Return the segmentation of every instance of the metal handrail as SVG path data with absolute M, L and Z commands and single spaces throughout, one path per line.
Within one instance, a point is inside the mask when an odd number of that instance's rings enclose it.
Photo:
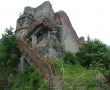
M 51 71 L 53 71 L 50 65 L 47 61 L 43 60 L 43 58 L 39 56 L 39 55 L 35 53 L 34 49 L 29 47 L 29 46 L 26 42 L 24 39 L 24 38 L 19 38 L 21 37 L 17 38 L 18 39 L 23 39 L 23 41 L 25 41 L 24 43 L 27 44 L 28 48 L 30 48 L 30 50 L 33 50 L 34 54 L 38 56 L 40 59 L 41 60 L 46 64 L 47 64 L 50 69 L 51 74 L 53 75 L 53 72 Z M 28 42 L 32 44 L 29 40 Z M 27 38 L 26 37 L 26 39 L 27 39 Z M 42 56 L 43 56 L 43 55 L 42 54 Z
M 44 52 L 39 48 L 38 47 L 38 46 L 30 42 L 30 40 L 25 37 L 24 37 L 27 41 L 31 43 L 33 47 L 34 46 L 36 50 L 37 47 L 37 50 L 43 54 L 50 60 L 52 60 L 52 58 L 50 57 Z M 45 61 L 45 60 L 44 59 L 44 61 Z M 52 64 L 52 63 L 51 62 L 51 64 Z
M 41 23 L 42 22 L 43 23 L 43 19 L 45 23 L 45 19 L 49 20 L 43 16 L 43 15 L 37 18 L 26 30 L 24 30 L 24 32 L 20 35 L 20 37 L 24 38 L 24 36 L 26 36 L 30 32 L 31 28 L 33 28 L 35 26 L 35 23 Z M 38 50 L 40 51 L 40 52 L 50 59 L 50 57 L 48 56 L 44 52 L 37 47 Z M 35 22 L 36 20 L 37 22 Z M 27 39 L 26 37 L 25 39 Z M 40 18 L 41 18 L 41 21 Z M 39 21 L 40 20 L 40 22 Z M 29 29 L 30 28 L 30 30 Z M 38 19 L 39 19 L 39 20 Z M 31 43 L 32 44 L 32 43 Z M 41 58 L 41 57 L 40 57 Z M 44 61 L 44 60 L 43 61 Z

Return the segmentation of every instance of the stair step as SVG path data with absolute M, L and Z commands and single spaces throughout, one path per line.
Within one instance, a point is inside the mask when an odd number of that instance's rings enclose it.
M 62 89 L 62 85 L 61 79 L 62 81 L 62 77 L 57 76 L 53 76 L 50 80 L 49 85 L 50 83 L 50 90 L 62 90 L 61 87 Z M 61 82 L 60 84 L 59 82 L 60 82 Z M 59 84 L 59 85 L 58 86 L 58 84 Z M 56 86 L 57 86 L 57 87 L 56 88 Z
M 50 72 L 50 69 L 48 68 L 43 68 L 42 72 L 43 70 L 44 74 L 46 72 Z
M 46 77 L 50 77 L 52 75 L 49 73 L 44 73 L 45 78 Z
M 44 63 L 42 64 L 44 68 L 47 68 L 47 65 Z
M 62 77 L 58 76 L 53 76 L 52 78 L 51 76 L 50 82 L 54 82 L 54 83 L 58 82 L 62 80 Z

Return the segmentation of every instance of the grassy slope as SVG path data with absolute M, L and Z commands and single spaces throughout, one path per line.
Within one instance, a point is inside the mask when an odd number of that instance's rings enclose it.
M 56 71 L 56 75 L 60 75 L 60 76 L 64 77 L 63 85 L 63 89 L 66 90 L 79 90 L 81 89 L 77 89 L 82 86 L 83 86 L 88 90 L 94 90 L 94 89 L 97 83 L 97 85 L 100 85 L 104 83 L 105 82 L 97 78 L 96 77 L 99 72 L 100 74 L 99 70 L 87 69 L 79 65 L 70 65 L 66 64 L 61 61 L 55 60 L 54 64 L 55 64 Z

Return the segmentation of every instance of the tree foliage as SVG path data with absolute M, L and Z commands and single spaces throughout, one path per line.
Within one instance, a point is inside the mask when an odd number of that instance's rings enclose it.
M 108 49 L 104 43 L 97 39 L 93 40 L 92 41 L 88 35 L 87 41 L 85 41 L 85 43 L 80 46 L 79 49 L 79 50 L 76 54 L 76 55 L 79 59 L 80 64 L 83 66 L 90 66 L 90 64 L 94 65 L 99 64 L 103 64 L 104 68 L 105 66 L 107 70 L 109 68 L 110 58 L 110 49 Z
M 77 58 L 73 53 L 69 51 L 68 53 L 67 51 L 63 57 L 63 61 L 68 64 L 77 64 L 78 62 L 77 63 Z
M 16 48 L 17 44 L 17 42 L 15 36 L 13 32 L 13 28 L 11 26 L 8 30 L 6 27 L 6 31 L 5 29 L 4 34 L 2 34 L 2 38 L 0 40 L 0 90 L 4 90 L 7 86 L 8 82 L 7 83 L 7 79 L 10 73 L 15 73 L 16 72 L 16 68 L 19 61 L 20 53 L 18 49 Z M 7 89 L 9 90 L 9 88 Z
M 11 90 L 37 90 L 43 83 L 42 79 L 40 78 L 42 78 L 41 73 L 40 74 L 37 70 L 30 66 L 31 67 L 26 67 L 22 73 L 21 72 L 20 76 L 15 79 L 13 87 L 12 86 Z
M 20 54 L 18 49 L 16 48 L 17 44 L 17 42 L 14 34 L 13 31 L 12 33 L 13 29 L 11 26 L 8 30 L 7 27 L 5 31 L 3 35 L 2 33 L 2 37 L 0 41 L 0 63 L 1 61 L 3 65 L 4 64 L 14 66 L 19 62 L 19 58 Z

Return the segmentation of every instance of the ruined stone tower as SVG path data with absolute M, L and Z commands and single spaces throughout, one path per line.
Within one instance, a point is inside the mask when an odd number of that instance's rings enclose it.
M 35 66 L 40 72 L 44 73 L 43 79 L 45 83 L 46 82 L 49 81 L 50 83 L 50 90 L 61 90 L 61 85 L 62 78 L 54 75 L 55 72 L 54 65 L 48 61 L 53 59 L 51 58 L 58 58 L 58 59 L 63 55 L 65 51 L 71 51 L 74 53 L 78 51 L 78 46 L 84 42 L 84 38 L 83 37 L 79 38 L 78 37 L 75 31 L 72 26 L 70 21 L 66 13 L 63 11 L 54 12 L 54 11 L 52 8 L 52 6 L 49 1 L 47 1 L 35 8 L 29 7 L 25 7 L 24 9 L 24 13 L 18 18 L 17 23 L 15 34 L 18 42 L 18 47 L 20 50 L 22 55 L 20 59 L 21 61 L 19 65 L 19 70 L 22 71 L 25 64 L 23 63 L 28 62 L 28 64 Z
M 24 10 L 24 14 L 20 16 L 17 22 L 16 32 L 15 32 L 17 36 L 21 35 L 22 32 L 33 22 L 38 18 L 42 16 L 45 16 L 43 17 L 47 18 L 54 24 L 55 28 L 50 28 L 43 25 L 39 25 L 35 27 L 31 31 L 27 36 L 32 42 L 32 43 L 36 45 L 51 57 L 60 58 L 62 55 L 63 50 L 75 52 L 79 51 L 78 50 L 78 46 L 85 41 L 83 37 L 79 38 L 78 37 L 75 31 L 72 26 L 70 21 L 66 13 L 63 11 L 54 12 L 53 8 L 52 10 L 52 5 L 47 1 L 45 2 L 36 8 L 29 7 L 25 7 Z

